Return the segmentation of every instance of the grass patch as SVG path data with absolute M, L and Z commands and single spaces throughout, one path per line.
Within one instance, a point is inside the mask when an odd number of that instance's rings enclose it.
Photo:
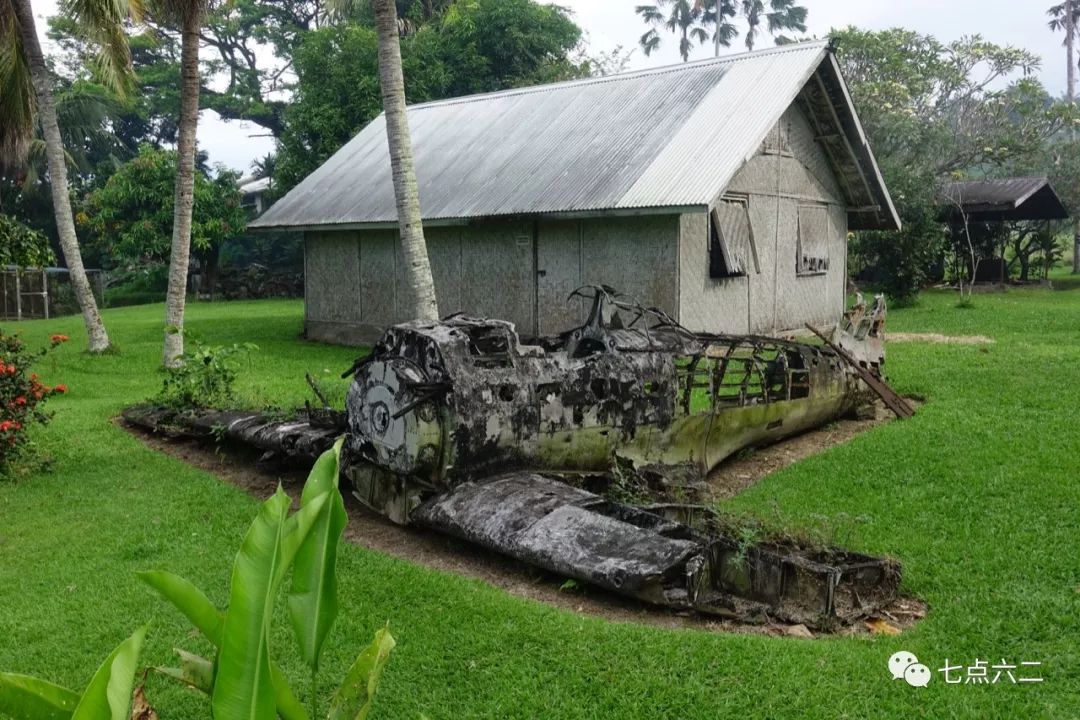
M 912 420 L 887 424 L 770 477 L 726 505 L 730 511 L 782 516 L 799 527 L 858 517 L 852 549 L 895 556 L 905 564 L 905 588 L 930 602 L 930 616 L 900 637 L 799 640 L 616 624 L 544 606 L 474 582 L 351 546 L 341 554 L 342 614 L 323 658 L 323 678 L 339 678 L 356 652 L 388 618 L 399 643 L 383 681 L 373 718 L 539 717 L 850 717 L 1075 717 L 1080 701 L 1080 491 L 1075 469 L 1080 449 L 1075 417 L 1080 371 L 1080 285 L 1065 290 L 1027 289 L 980 296 L 973 310 L 956 311 L 954 293 L 926 293 L 917 306 L 891 313 L 890 330 L 994 337 L 993 346 L 897 344 L 889 348 L 888 374 L 899 393 L 926 395 L 927 403 Z M 41 452 L 55 458 L 51 471 L 0 484 L 0 669 L 36 674 L 80 688 L 106 653 L 147 618 L 153 622 L 143 662 L 168 663 L 174 646 L 205 650 L 178 615 L 132 577 L 135 570 L 160 568 L 187 576 L 224 604 L 233 554 L 258 505 L 243 492 L 143 446 L 109 422 L 121 408 L 157 392 L 164 309 L 159 305 L 108 310 L 104 318 L 122 353 L 89 358 L 79 317 L 20 324 L 29 342 L 40 342 L 56 331 L 73 338 L 37 368 L 47 383 L 67 382 L 71 393 L 49 404 L 58 415 L 38 437 Z M 207 343 L 253 342 L 259 346 L 239 375 L 238 390 L 244 397 L 286 407 L 307 397 L 306 370 L 329 382 L 350 365 L 357 351 L 301 342 L 302 305 L 294 300 L 190 305 L 189 326 Z M 940 674 L 922 691 L 889 680 L 885 662 L 902 648 L 929 665 L 1040 661 L 1043 684 L 979 686 L 944 685 Z M 164 718 L 209 717 L 209 706 L 194 694 L 153 678 L 148 692 Z M 302 687 L 305 669 L 284 631 L 274 645 L 289 675 Z

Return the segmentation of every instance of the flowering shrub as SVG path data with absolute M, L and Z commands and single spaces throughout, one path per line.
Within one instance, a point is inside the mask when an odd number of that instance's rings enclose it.
M 41 383 L 36 373 L 30 372 L 30 367 L 46 353 L 68 340 L 67 335 L 51 335 L 49 348 L 32 351 L 28 350 L 18 336 L 6 334 L 0 329 L 0 473 L 29 444 L 28 431 L 33 424 L 46 424 L 51 416 L 43 410 L 43 406 L 49 397 L 67 392 L 67 385 L 48 386 Z

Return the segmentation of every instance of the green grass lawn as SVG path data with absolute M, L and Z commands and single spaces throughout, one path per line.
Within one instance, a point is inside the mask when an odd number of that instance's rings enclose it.
M 926 293 L 917 307 L 892 312 L 888 326 L 893 330 L 989 335 L 998 341 L 989 347 L 908 343 L 889 347 L 888 370 L 896 389 L 928 399 L 914 419 L 885 425 L 772 476 L 732 502 L 732 507 L 815 527 L 828 517 L 855 550 L 892 554 L 904 562 L 904 588 L 929 602 L 930 616 L 900 637 L 841 637 L 805 640 L 616 624 L 547 607 L 483 585 L 349 545 L 341 554 L 342 615 L 323 656 L 326 694 L 376 628 L 389 619 L 399 644 L 383 681 L 374 715 L 384 718 L 538 717 L 577 718 L 997 717 L 1080 717 L 1080 358 L 1080 283 L 1061 282 L 1058 290 L 1032 289 L 976 297 L 974 309 L 956 309 L 954 295 Z M 20 324 L 29 341 L 45 342 L 50 332 L 70 333 L 72 340 L 38 366 L 47 383 L 67 382 L 71 393 L 50 403 L 57 417 L 38 437 L 41 452 L 56 458 L 52 471 L 16 482 L 0 481 L 0 669 L 37 674 L 80 689 L 109 650 L 148 619 L 153 623 L 143 662 L 167 665 L 173 646 L 207 650 L 175 612 L 132 577 L 135 570 L 161 568 L 187 575 L 223 605 L 234 552 L 258 504 L 244 492 L 144 447 L 109 421 L 127 404 L 142 400 L 158 389 L 162 306 L 108 310 L 104 317 L 121 354 L 90 359 L 78 317 Z M 306 397 L 305 370 L 333 377 L 349 366 L 356 351 L 301 342 L 300 302 L 192 304 L 187 325 L 209 343 L 251 341 L 260 345 L 240 379 L 244 395 L 286 405 Z M 902 648 L 929 665 L 1039 661 L 1040 684 L 946 685 L 938 672 L 925 690 L 890 681 L 885 661 Z M 148 691 L 162 718 L 209 717 L 209 704 L 193 693 L 153 679 Z M 307 686 L 303 666 L 284 629 L 274 647 L 298 687 Z

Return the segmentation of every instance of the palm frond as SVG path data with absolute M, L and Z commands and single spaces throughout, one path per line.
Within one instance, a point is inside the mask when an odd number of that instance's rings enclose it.
M 0 172 L 21 167 L 25 163 L 30 142 L 34 134 L 36 102 L 30 70 L 25 58 L 17 20 L 10 0 L 0 0 Z
M 135 81 L 124 23 L 141 20 L 145 13 L 144 0 L 61 0 L 60 11 L 73 19 L 83 37 L 98 48 L 98 54 L 94 61 L 94 69 L 97 77 L 119 95 L 126 96 L 134 89 Z

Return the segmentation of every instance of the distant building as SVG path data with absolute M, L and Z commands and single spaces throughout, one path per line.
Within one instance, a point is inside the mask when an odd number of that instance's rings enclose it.
M 250 176 L 238 180 L 238 188 L 242 197 L 242 206 L 247 209 L 251 217 L 257 217 L 265 211 L 269 205 L 264 196 L 272 188 L 272 179 L 268 177 L 257 178 Z
M 775 334 L 811 322 L 827 325 L 838 319 L 845 303 L 846 247 L 848 230 L 899 228 L 899 221 L 829 45 L 816 41 L 664 68 L 414 105 L 408 109 L 426 236 L 441 311 L 510 319 L 523 335 L 561 331 L 584 320 L 582 303 L 565 301 L 571 291 L 582 284 L 606 284 L 666 312 L 691 330 Z M 250 226 L 303 230 L 306 240 L 306 330 L 309 337 L 332 342 L 367 343 L 387 325 L 408 319 L 409 291 L 403 279 L 384 119 L 381 115 Z

